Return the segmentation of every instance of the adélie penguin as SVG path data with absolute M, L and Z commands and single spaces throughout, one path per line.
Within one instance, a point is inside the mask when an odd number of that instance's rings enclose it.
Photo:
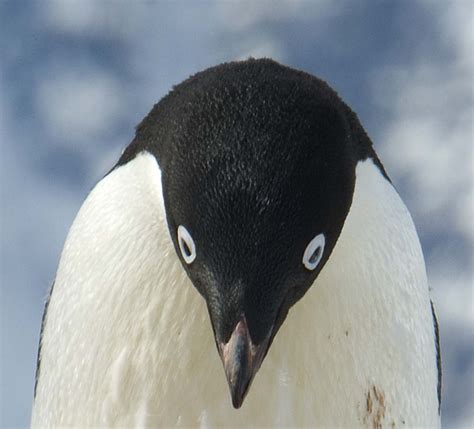
M 355 114 L 325 82 L 267 59 L 251 59 L 206 69 L 178 85 L 158 103 L 136 129 L 136 135 L 115 166 L 94 188 L 81 208 L 69 232 L 43 319 L 32 420 L 32 426 L 236 426 L 388 427 L 439 426 L 440 370 L 437 323 L 430 299 L 422 252 L 410 214 L 398 195 Z

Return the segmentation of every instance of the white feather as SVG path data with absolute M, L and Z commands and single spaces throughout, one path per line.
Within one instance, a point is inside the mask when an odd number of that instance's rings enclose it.
M 153 155 L 142 153 L 129 163 L 114 170 L 95 187 L 80 210 L 66 240 L 47 316 L 42 343 L 41 370 L 32 417 L 32 426 L 133 426 L 137 427 L 192 426 L 318 426 L 381 427 L 438 426 L 434 333 L 423 256 L 410 215 L 396 192 L 370 160 L 358 163 L 356 185 L 352 206 L 335 249 L 316 282 L 301 301 L 294 306 L 278 334 L 240 410 L 233 410 L 224 373 L 214 342 L 205 304 L 188 279 L 177 257 L 169 235 L 164 212 L 160 170 Z

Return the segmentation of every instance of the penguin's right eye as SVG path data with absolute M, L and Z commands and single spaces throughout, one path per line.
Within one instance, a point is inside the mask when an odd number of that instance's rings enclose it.
M 319 234 L 310 241 L 305 250 L 303 257 L 303 261 L 302 261 L 304 265 L 308 270 L 313 271 L 317 266 L 322 258 L 324 250 L 325 242 L 325 238 L 324 234 Z
M 179 247 L 183 258 L 187 264 L 191 264 L 195 260 L 196 256 L 196 250 L 194 241 L 191 236 L 187 229 L 182 225 L 178 226 L 177 234 Z

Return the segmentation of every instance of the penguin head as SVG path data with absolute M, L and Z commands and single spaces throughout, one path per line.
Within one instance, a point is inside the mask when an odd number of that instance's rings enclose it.
M 355 149 L 355 115 L 324 82 L 312 76 L 280 65 L 270 60 L 250 60 L 220 65 L 197 74 L 182 83 L 156 105 L 138 128 L 136 138 L 125 152 L 121 162 L 125 162 L 141 150 L 146 150 L 155 155 L 162 172 L 162 183 L 168 227 L 177 255 L 193 284 L 206 301 L 218 351 L 222 359 L 234 406 L 240 407 L 252 381 L 289 310 L 312 286 L 331 254 L 342 228 L 351 204 L 355 178 L 355 165 L 359 157 L 374 155 L 369 141 L 366 155 Z

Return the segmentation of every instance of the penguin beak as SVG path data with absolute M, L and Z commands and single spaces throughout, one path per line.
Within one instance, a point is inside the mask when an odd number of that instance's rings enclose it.
M 235 327 L 228 342 L 219 344 L 218 348 L 223 364 L 231 394 L 233 406 L 237 409 L 240 408 L 247 393 L 253 379 L 259 368 L 268 349 L 270 335 L 261 344 L 257 345 L 253 344 L 250 335 L 247 323 L 243 314 Z

